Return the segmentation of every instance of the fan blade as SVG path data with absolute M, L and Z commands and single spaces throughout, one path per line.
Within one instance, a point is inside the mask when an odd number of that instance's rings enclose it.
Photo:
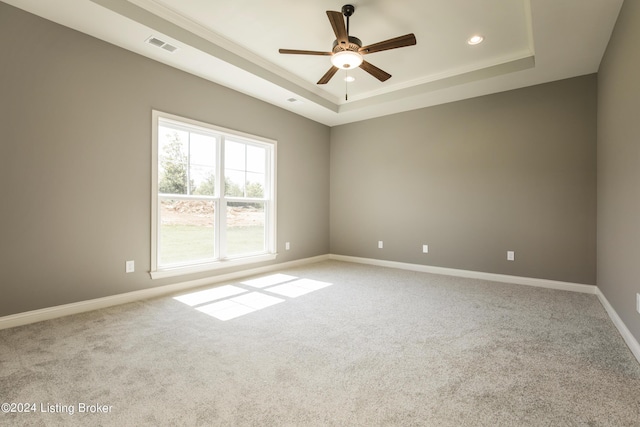
M 359 52 L 362 54 L 368 54 L 381 51 L 404 47 L 414 45 L 417 43 L 414 33 L 405 35 L 359 48 Z
M 348 36 L 343 16 L 341 12 L 333 11 L 326 11 L 328 17 L 331 24 L 337 40 L 339 44 L 345 47 L 348 47 Z
M 312 55 L 318 55 L 329 56 L 333 54 L 330 52 L 311 51 L 305 50 L 283 49 L 282 49 L 279 49 L 279 53 L 284 54 L 291 54 Z
M 379 68 L 364 60 L 360 66 L 361 70 L 362 69 L 374 77 L 383 82 L 387 80 L 392 76 Z
M 325 73 L 325 75 L 316 83 L 319 84 L 325 84 L 329 82 L 330 80 L 336 73 L 339 69 L 337 67 L 333 66 Z

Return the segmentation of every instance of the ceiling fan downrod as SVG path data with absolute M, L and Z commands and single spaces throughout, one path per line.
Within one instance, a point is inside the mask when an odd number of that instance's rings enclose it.
M 352 4 L 348 4 L 343 6 L 341 10 L 342 14 L 346 17 L 346 28 L 347 38 L 350 39 L 349 35 L 350 33 L 350 16 L 352 16 L 355 11 L 355 6 L 351 5 Z M 347 78 L 348 76 L 348 72 L 349 71 L 345 70 L 345 101 L 348 101 L 348 82 Z
M 352 16 L 355 10 L 355 6 L 351 5 L 352 4 L 348 4 L 343 6 L 341 10 L 343 15 L 346 17 L 346 27 L 347 37 L 349 34 L 349 20 L 350 16 Z

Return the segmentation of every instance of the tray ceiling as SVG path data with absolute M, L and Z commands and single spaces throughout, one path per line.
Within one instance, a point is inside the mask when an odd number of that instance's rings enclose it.
M 393 76 L 382 83 L 360 69 L 348 71 L 356 81 L 345 83 L 346 71 L 340 70 L 327 85 L 316 85 L 317 80 L 331 67 L 329 56 L 281 55 L 278 48 L 330 51 L 335 37 L 325 10 L 340 10 L 343 4 L 317 0 L 272 0 L 265 2 L 250 0 L 219 1 L 213 0 L 59 0 L 52 2 L 37 0 L 4 0 L 9 4 L 166 64 L 202 77 L 331 126 L 531 85 L 597 72 L 623 0 L 482 0 L 368 0 L 352 1 L 356 11 L 350 19 L 350 35 L 360 38 L 365 45 L 410 33 L 416 35 L 417 45 L 367 55 L 365 59 Z M 484 42 L 473 47 L 466 42 L 475 33 L 484 36 Z

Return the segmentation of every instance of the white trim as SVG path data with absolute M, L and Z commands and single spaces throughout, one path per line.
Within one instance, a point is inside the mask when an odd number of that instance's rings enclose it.
M 253 143 L 258 142 L 276 145 L 277 144 L 277 140 L 261 136 L 255 135 L 232 129 L 223 127 L 206 122 L 192 119 L 153 109 L 152 112 L 154 118 L 160 118 L 164 121 L 170 123 L 175 126 L 187 129 L 194 127 L 207 134 L 214 133 L 222 134 L 227 137 L 242 139 L 244 143 Z M 188 127 L 183 126 L 186 122 L 190 126 Z
M 158 147 L 158 122 L 161 115 L 160 111 L 152 110 L 152 129 L 151 152 L 152 150 L 151 167 L 152 174 L 151 181 L 152 186 L 151 191 L 151 257 L 150 261 L 151 267 L 151 271 L 157 271 L 157 256 L 159 244 L 158 210 Z
M 278 146 L 277 142 L 274 142 L 272 150 L 272 155 L 268 167 L 271 169 L 267 172 L 270 176 L 269 181 L 271 185 L 270 188 L 265 188 L 265 191 L 269 191 L 270 194 L 266 195 L 269 200 L 269 209 L 265 209 L 265 213 L 267 214 L 266 223 L 271 225 L 267 230 L 266 243 L 268 248 L 275 253 L 277 253 L 277 178 L 277 166 Z
M 627 345 L 640 364 L 640 344 L 634 337 L 599 288 L 597 288 L 596 293 L 598 298 L 621 335 Z
M 213 271 L 221 269 L 262 262 L 270 261 L 276 259 L 277 254 L 260 254 L 260 255 L 231 258 L 223 260 L 217 260 L 213 262 L 203 264 L 179 266 L 172 268 L 160 269 L 156 271 L 150 271 L 149 273 L 152 279 L 159 279 L 209 271 Z
M 474 271 L 424 265 L 374 259 L 330 254 L 330 259 L 335 260 L 365 264 L 422 272 L 468 278 L 523 285 L 569 291 L 592 294 L 596 294 L 596 286 L 544 279 L 533 278 Z
M 210 277 L 137 291 L 68 304 L 0 317 L 0 330 L 29 324 L 74 314 L 86 312 L 118 305 L 180 292 L 195 288 L 219 283 L 249 276 L 329 260 L 329 255 L 318 256 L 282 263 Z

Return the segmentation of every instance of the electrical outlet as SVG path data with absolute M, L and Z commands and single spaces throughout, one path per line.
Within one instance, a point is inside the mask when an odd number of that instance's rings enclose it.
M 424 246 L 423 244 L 422 251 L 424 253 L 428 253 L 429 251 L 429 246 L 425 244 Z
M 290 242 L 286 242 L 285 245 L 285 250 L 288 250 L 286 251 L 290 250 Z
M 383 248 L 383 241 L 378 241 L 378 248 L 381 249 Z
M 128 261 L 126 261 L 125 266 L 125 272 L 127 273 L 131 273 L 135 271 L 135 262 L 132 260 Z
M 513 251 L 507 251 L 507 260 L 510 261 L 514 261 L 515 259 L 515 252 Z

